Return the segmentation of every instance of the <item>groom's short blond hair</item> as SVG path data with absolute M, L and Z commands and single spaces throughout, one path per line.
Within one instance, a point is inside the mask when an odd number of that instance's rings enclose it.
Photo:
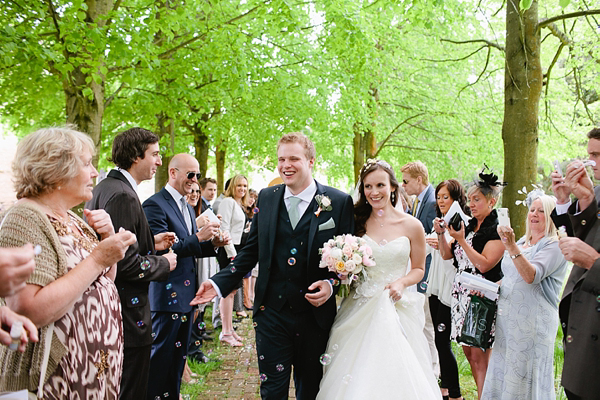
M 281 144 L 295 143 L 299 143 L 305 149 L 304 153 L 308 161 L 316 158 L 316 151 L 315 147 L 313 143 L 307 136 L 300 132 L 291 132 L 283 135 L 279 140 L 277 146 L 277 151 Z

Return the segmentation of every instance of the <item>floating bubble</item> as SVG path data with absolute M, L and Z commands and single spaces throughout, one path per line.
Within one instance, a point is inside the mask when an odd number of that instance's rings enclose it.
M 325 366 L 330 364 L 332 360 L 332 357 L 328 354 L 326 353 L 320 356 L 320 363 Z
M 257 323 L 255 322 L 253 322 L 253 327 L 256 328 L 257 327 Z
M 200 346 L 201 345 L 201 341 L 199 340 L 197 340 L 194 342 L 195 346 Z
M 170 290 L 172 287 L 172 283 L 167 283 L 165 287 L 166 287 L 167 290 Z
M 333 344 L 331 347 L 332 350 L 335 351 L 339 348 L 338 344 Z
M 175 342 L 175 347 L 177 347 L 177 348 L 181 347 L 181 343 L 182 342 L 179 341 Z
M 177 304 L 178 302 L 178 301 L 176 298 L 174 301 L 173 299 L 173 304 Z
M 134 305 L 138 304 L 139 303 L 139 299 L 138 297 L 134 297 L 131 299 L 131 303 Z
M 440 323 L 437 327 L 438 332 L 442 332 L 446 330 L 446 327 L 444 323 Z
M 596 299 L 598 303 L 599 301 L 600 303 L 600 295 L 598 295 Z
M 231 267 L 231 272 L 234 273 L 236 272 L 236 267 L 234 266 Z
M 167 398 L 168 396 L 169 398 L 169 394 L 170 393 L 167 392 L 163 393 L 163 397 Z
M 181 320 L 182 322 L 186 322 L 187 321 L 187 317 L 186 315 L 182 315 Z
M 263 305 L 262 305 L 258 308 L 262 311 L 266 310 L 265 309 L 265 306 Z
M 137 321 L 137 325 L 138 327 L 142 327 L 144 326 L 144 322 L 141 320 L 139 321 Z
M 259 213 L 259 208 L 257 207 L 256 206 L 253 210 L 253 212 L 256 213 L 254 214 Z
M 306 124 L 307 125 L 311 125 L 313 122 L 313 118 L 309 117 L 308 119 L 307 117 Z
M 172 292 L 171 294 L 171 298 L 173 298 L 177 297 L 177 293 L 176 292 Z
M 571 335 L 567 335 L 566 341 L 568 342 L 566 343 L 570 343 L 574 340 L 573 339 Z
M 140 279 L 144 278 L 144 273 L 141 273 L 138 275 Z
M 292 248 L 290 251 L 291 254 L 293 255 L 297 254 L 297 250 L 296 248 Z
M 266 382 L 268 378 L 267 378 L 266 374 L 260 374 L 259 376 L 260 382 Z
M 140 266 L 142 270 L 147 270 L 149 268 L 150 264 L 149 260 L 145 260 L 140 263 Z
M 278 364 L 276 365 L 276 369 L 278 372 L 282 372 L 284 370 L 284 366 L 282 364 Z
M 386 239 L 382 239 L 378 244 L 381 246 L 385 246 L 388 242 Z
M 179 316 L 177 315 L 179 314 L 174 313 L 176 314 L 172 314 L 172 318 L 173 320 L 177 320 Z
M 383 209 L 379 209 L 377 212 L 377 216 L 381 217 L 385 214 L 384 213 Z
M 190 286 L 191 283 L 190 280 L 185 280 L 184 282 L 184 286 Z
M 352 381 L 352 376 L 349 374 L 345 375 L 342 379 L 342 382 L 347 385 L 348 384 Z
M 419 286 L 423 291 L 427 290 L 428 284 L 427 286 L 427 282 L 423 281 L 425 282 L 421 282 Z
M 264 355 L 260 355 L 259 358 L 259 360 L 262 360 L 260 361 L 264 360 Z

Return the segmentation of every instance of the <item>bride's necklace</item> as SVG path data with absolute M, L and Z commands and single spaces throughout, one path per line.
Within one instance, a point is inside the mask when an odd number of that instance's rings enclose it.
M 379 209 L 375 214 L 380 218 L 373 217 L 374 221 L 381 227 L 383 228 L 384 226 L 384 222 L 385 222 L 382 218 L 384 214 L 384 213 L 383 209 Z M 385 239 L 383 239 L 377 243 L 381 246 L 384 246 L 389 242 Z

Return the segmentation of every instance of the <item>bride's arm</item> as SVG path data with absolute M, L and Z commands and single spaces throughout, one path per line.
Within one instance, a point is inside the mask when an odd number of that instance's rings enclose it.
M 390 290 L 390 297 L 395 300 L 399 300 L 402 296 L 403 291 L 406 287 L 411 286 L 420 282 L 424 275 L 425 268 L 426 248 L 425 236 L 422 226 L 418 220 L 414 220 L 407 236 L 410 241 L 411 250 L 410 254 L 411 266 L 411 271 L 406 275 L 387 285 L 385 288 Z

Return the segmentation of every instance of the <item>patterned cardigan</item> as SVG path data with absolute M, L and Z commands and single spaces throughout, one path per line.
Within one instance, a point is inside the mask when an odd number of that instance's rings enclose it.
M 17 204 L 1 215 L 0 232 L 0 247 L 18 247 L 29 243 L 42 246 L 41 254 L 35 256 L 36 268 L 28 279 L 26 283 L 45 286 L 67 273 L 67 260 L 65 252 L 59 238 L 50 221 L 44 212 L 32 204 Z M 53 334 L 48 365 L 44 382 L 55 371 L 60 361 L 68 350 L 58 338 L 54 332 L 49 332 L 48 326 L 39 328 L 39 343 L 29 342 L 24 353 L 8 350 L 7 346 L 0 346 L 0 364 L 2 368 L 0 374 L 0 391 L 15 391 L 25 389 L 36 393 L 39 381 L 41 365 L 43 361 L 45 337 L 49 334 Z M 0 305 L 5 305 L 5 300 L 0 297 Z M 79 217 L 69 211 L 71 215 L 83 222 Z M 87 224 L 83 223 L 85 227 L 95 234 Z

